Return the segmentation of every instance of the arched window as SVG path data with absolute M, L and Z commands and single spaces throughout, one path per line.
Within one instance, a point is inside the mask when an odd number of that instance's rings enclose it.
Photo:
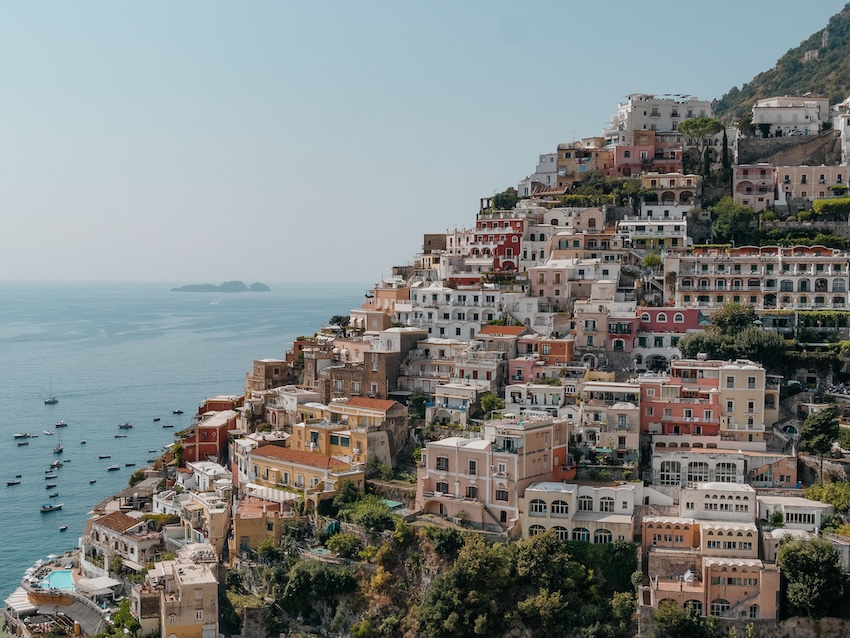
M 644 312 L 641 316 L 641 321 L 645 322 L 649 322 L 651 319 L 649 313 Z
M 536 236 L 535 233 L 531 233 L 529 237 L 529 241 L 534 241 L 536 240 Z
M 607 543 L 611 543 L 613 540 L 613 534 L 609 530 L 603 529 L 597 529 L 594 533 L 594 543 L 598 544 Z
M 656 315 L 656 321 L 660 323 L 668 322 L 667 321 L 667 317 L 666 313 L 661 312 Z
M 737 470 L 737 463 L 718 463 L 715 470 L 715 477 L 717 482 L 729 482 L 731 483 L 736 482 Z
M 675 313 L 673 319 L 674 323 L 683 323 L 684 321 L 684 315 L 681 313 Z
M 623 351 L 624 349 L 624 340 L 620 339 L 617 339 L 613 340 L 613 350 L 616 351 Z
M 714 616 L 723 617 L 726 615 L 730 608 L 730 604 L 727 600 L 718 598 L 712 601 L 710 607 L 710 614 Z
M 690 608 L 696 611 L 700 615 L 702 615 L 702 607 L 703 609 L 702 601 L 693 599 L 692 599 L 685 602 L 684 605 L 685 609 Z
M 529 527 L 529 535 L 530 537 L 544 532 L 546 528 L 541 525 L 536 524 Z
M 566 541 L 570 540 L 570 533 L 568 529 L 561 526 L 556 526 L 553 528 L 557 534 L 558 539 L 562 541 Z
M 569 504 L 565 501 L 557 500 L 552 503 L 551 508 L 551 516 L 556 517 L 564 517 L 568 516 L 569 512 Z
M 547 511 L 547 507 L 545 502 L 540 499 L 533 499 L 530 503 L 530 507 L 529 511 L 531 516 L 545 516 Z
M 590 537 L 589 531 L 585 528 L 574 528 L 572 531 L 572 540 L 577 541 L 581 541 L 590 542 Z
M 681 480 L 681 464 L 677 461 L 662 461 L 660 468 L 660 473 L 659 480 L 660 484 L 671 485 L 678 485 Z
M 760 615 L 759 604 L 749 606 L 748 615 L 749 619 L 759 619 Z
M 590 229 L 596 228 L 596 219 L 592 217 L 588 219 L 588 224 L 587 224 Z
M 702 482 L 709 482 L 709 468 L 707 462 L 691 462 L 688 464 L 687 475 L 687 481 L 695 483 Z
M 578 507 L 579 511 L 593 511 L 593 501 L 592 497 L 584 495 L 578 498 Z
M 611 497 L 602 497 L 600 500 L 600 512 L 614 512 L 614 499 Z

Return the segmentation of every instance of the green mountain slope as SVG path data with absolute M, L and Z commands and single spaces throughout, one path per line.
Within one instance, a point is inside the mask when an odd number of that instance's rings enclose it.
M 756 100 L 779 95 L 792 95 L 799 96 L 809 93 L 814 96 L 829 97 L 832 105 L 850 96 L 850 3 L 828 21 L 826 28 L 817 32 L 782 56 L 773 68 L 758 75 L 749 83 L 740 88 L 734 87 L 714 104 L 716 116 L 725 121 L 731 120 L 750 110 Z M 808 52 L 809 60 L 803 60 Z

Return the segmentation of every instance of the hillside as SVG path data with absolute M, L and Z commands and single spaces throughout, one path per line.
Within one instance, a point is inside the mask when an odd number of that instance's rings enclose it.
M 795 48 L 791 49 L 779 59 L 773 68 L 758 75 L 749 83 L 740 88 L 734 87 L 714 104 L 716 116 L 725 121 L 733 120 L 750 109 L 756 100 L 778 95 L 803 95 L 810 92 L 813 96 L 829 97 L 831 104 L 842 101 L 850 95 L 850 19 L 850 3 L 832 17 L 824 29 L 815 33 Z

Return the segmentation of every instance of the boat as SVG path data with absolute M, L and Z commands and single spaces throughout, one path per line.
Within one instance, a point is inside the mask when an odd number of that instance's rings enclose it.
M 117 426 L 121 429 L 129 429 L 133 428 L 133 425 L 127 422 L 123 423 L 118 425 L 120 426 Z
M 116 471 L 120 469 L 120 466 L 116 464 L 110 465 L 112 466 L 107 467 L 107 471 Z
M 20 433 L 13 434 L 13 438 L 16 439 L 26 439 L 30 438 L 31 434 L 24 432 Z
M 63 453 L 64 449 L 64 447 L 61 443 L 54 446 L 53 451 L 54 454 L 59 454 Z
M 14 477 L 17 479 L 23 478 L 22 477 L 22 475 L 19 474 Z
M 125 463 L 125 467 L 133 467 L 137 464 L 135 463 Z
M 44 471 L 45 474 L 49 474 L 53 472 L 55 470 L 51 467 Z
M 7 486 L 11 486 L 18 485 L 22 482 L 21 481 L 17 479 L 13 480 L 10 480 L 6 482 Z
M 49 498 L 55 498 L 59 496 L 59 493 L 57 492 L 55 492 L 48 495 Z
M 49 430 L 43 430 L 43 432 L 44 434 L 49 436 L 54 434 L 54 432 Z
M 93 484 L 96 483 L 96 478 L 95 480 L 91 480 L 90 479 L 89 484 Z
M 172 424 L 165 424 L 161 426 L 164 428 L 172 428 L 175 426 Z
M 24 446 L 29 445 L 29 441 L 18 441 L 17 444 L 19 446 Z
M 45 485 L 46 490 L 47 489 L 51 489 L 57 487 L 57 484 L 55 483 L 49 483 Z
M 62 428 L 67 427 L 68 423 L 63 420 L 59 420 L 53 425 L 58 428 Z
M 159 461 L 160 461 L 160 459 L 156 457 L 155 457 L 147 459 L 148 464 L 149 463 L 155 463 Z
M 113 438 L 126 438 L 127 436 L 128 435 L 117 434 L 113 436 L 115 437 Z
M 172 414 L 178 415 L 183 414 L 183 410 L 181 409 L 180 409 L 173 410 Z
M 81 440 L 80 443 L 81 444 L 83 445 L 86 444 L 86 440 Z
M 66 524 L 64 524 L 59 527 L 59 531 L 62 532 L 66 531 L 68 529 L 68 525 Z
M 98 459 L 107 459 L 111 458 L 111 455 L 99 455 Z
M 44 479 L 47 480 L 55 479 L 58 478 L 58 475 L 54 473 L 50 473 L 50 474 L 45 475 Z
M 41 506 L 40 511 L 43 513 L 59 510 L 61 510 L 64 504 L 52 504 L 48 503 Z
M 58 468 L 63 466 L 63 461 L 57 459 L 53 461 L 50 465 L 51 468 Z
M 149 448 L 148 453 L 154 453 L 158 450 L 154 449 L 150 449 Z
M 44 401 L 44 405 L 54 405 L 58 403 L 58 399 L 52 394 L 52 378 L 49 383 L 49 387 L 48 396 Z
M 153 422 L 159 422 L 161 420 L 160 417 L 154 417 L 153 420 Z

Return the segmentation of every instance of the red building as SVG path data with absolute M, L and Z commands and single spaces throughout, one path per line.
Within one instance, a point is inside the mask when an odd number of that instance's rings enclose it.
M 221 464 L 226 464 L 228 455 L 228 431 L 236 429 L 237 411 L 229 410 L 206 412 L 199 421 L 179 434 L 181 444 L 183 448 L 183 462 L 191 462 L 209 460 L 213 460 Z
M 516 271 L 518 267 L 518 260 L 521 254 L 521 242 L 526 220 L 516 217 L 510 212 L 502 213 L 480 213 L 476 222 L 475 235 L 471 248 L 471 257 L 493 257 L 493 271 Z

